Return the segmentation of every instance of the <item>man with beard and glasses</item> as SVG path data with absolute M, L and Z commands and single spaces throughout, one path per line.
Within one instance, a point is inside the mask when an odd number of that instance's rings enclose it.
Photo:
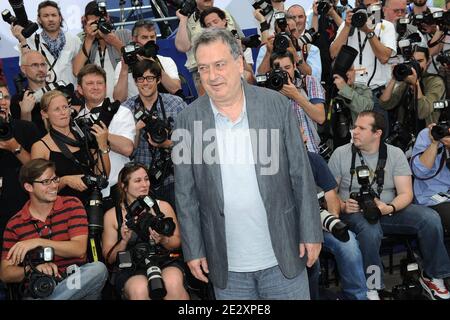
M 53 82 L 62 80 L 66 83 L 72 83 L 76 86 L 76 80 L 73 71 L 72 64 L 73 60 L 81 48 L 81 42 L 79 38 L 69 33 L 62 31 L 63 19 L 60 8 L 55 1 L 47 0 L 40 3 L 38 7 L 38 16 L 37 21 L 42 29 L 41 33 L 27 39 L 21 34 L 23 27 L 16 25 L 12 27 L 12 33 L 18 40 L 22 55 L 29 50 L 37 50 L 42 53 L 48 66 L 48 72 L 47 82 Z
M 13 118 L 31 121 L 37 126 L 41 137 L 48 133 L 40 112 L 40 98 L 44 92 L 36 95 L 32 94 L 39 91 L 47 85 L 46 81 L 48 69 L 44 56 L 38 51 L 31 50 L 24 53 L 21 60 L 21 70 L 27 80 L 28 86 L 24 92 L 19 92 L 12 96 L 11 101 L 11 114 Z M 39 99 L 35 99 L 37 95 Z

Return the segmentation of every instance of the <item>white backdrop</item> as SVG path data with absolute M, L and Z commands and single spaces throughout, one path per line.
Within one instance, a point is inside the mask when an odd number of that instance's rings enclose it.
M 64 30 L 69 31 L 75 34 L 81 31 L 81 17 L 84 13 L 84 9 L 89 0 L 60 0 L 55 2 L 57 2 L 61 8 L 62 14 L 65 20 L 64 26 Z M 18 56 L 18 52 L 13 48 L 17 45 L 17 41 L 10 32 L 10 26 L 0 18 L 0 58 L 2 58 Z M 32 0 L 24 0 L 26 10 L 29 20 L 36 22 L 37 10 L 38 4 L 42 1 Z M 2 0 L 0 3 L 0 10 L 9 9 L 14 16 L 15 14 L 8 1 Z

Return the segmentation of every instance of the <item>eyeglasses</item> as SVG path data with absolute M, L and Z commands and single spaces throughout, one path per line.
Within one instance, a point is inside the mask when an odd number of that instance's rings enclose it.
M 56 107 L 56 108 L 51 110 L 51 112 L 56 113 L 64 113 L 71 109 L 72 108 L 68 105 L 64 105 L 60 107 Z
M 47 66 L 47 64 L 45 63 L 34 63 L 29 65 L 24 65 L 22 66 L 27 66 L 32 68 L 33 69 L 38 70 L 40 68 L 46 68 Z
M 45 186 L 49 186 L 52 182 L 56 184 L 58 184 L 60 181 L 60 177 L 56 176 L 54 177 L 49 179 L 39 180 L 35 180 L 32 182 L 36 183 L 40 183 Z
M 407 10 L 405 9 L 401 9 L 401 8 L 399 9 L 390 9 L 396 14 L 404 14 L 402 15 L 406 14 Z
M 159 77 L 151 76 L 142 77 L 144 76 L 140 77 L 137 77 L 136 80 L 137 83 L 143 83 L 145 79 L 148 83 L 150 83 L 150 84 L 155 82 L 155 80 Z

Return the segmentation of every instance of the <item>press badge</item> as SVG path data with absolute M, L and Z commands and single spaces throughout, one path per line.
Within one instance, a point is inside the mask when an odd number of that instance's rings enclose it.
M 355 70 L 356 73 L 355 82 L 360 83 L 367 84 L 368 80 L 369 80 L 368 75 L 368 73 L 367 68 L 363 68 L 365 67 L 356 69 Z

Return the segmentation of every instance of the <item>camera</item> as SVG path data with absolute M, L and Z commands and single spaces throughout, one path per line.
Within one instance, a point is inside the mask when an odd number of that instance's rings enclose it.
M 348 108 L 344 106 L 343 102 L 339 99 L 334 99 L 333 103 L 334 119 L 333 133 L 341 139 L 343 139 L 350 136 L 350 127 L 352 122 L 350 112 Z
M 171 149 L 164 148 L 160 150 L 158 155 L 152 159 L 152 161 L 149 167 L 149 176 L 151 184 L 154 189 L 158 189 L 159 187 L 163 185 L 164 181 L 169 175 L 173 174 L 173 163 L 171 157 Z
M 29 296 L 35 299 L 42 299 L 51 295 L 56 287 L 58 282 L 55 277 L 47 275 L 36 269 L 36 266 L 45 263 L 52 262 L 54 259 L 54 249 L 50 247 L 44 247 L 40 246 L 30 251 L 25 255 L 24 262 L 24 267 L 30 266 L 30 271 L 26 275 L 21 285 L 21 289 L 23 296 Z
M 259 86 L 263 86 L 273 90 L 280 91 L 282 88 L 284 84 L 288 84 L 288 80 L 289 76 L 286 71 L 282 70 L 278 68 L 276 68 L 271 71 L 267 73 L 264 75 L 257 75 L 256 77 L 257 85 Z
M 146 124 L 143 130 L 156 144 L 160 144 L 164 142 L 169 139 L 173 128 L 172 126 L 173 118 L 171 117 L 165 120 L 153 116 L 148 110 L 144 109 L 145 110 L 138 110 L 135 114 L 135 120 L 137 121 L 141 120 Z
M 143 241 L 148 241 L 149 228 L 151 228 L 160 234 L 169 237 L 173 235 L 175 228 L 175 223 L 171 217 L 165 217 L 163 213 L 160 210 L 156 201 L 147 195 L 148 196 L 140 196 L 132 203 L 127 207 L 126 224 L 129 228 L 137 233 Z M 153 208 L 155 215 L 154 215 L 149 211 Z
M 415 136 L 411 133 L 398 121 L 396 121 L 392 127 L 389 137 L 386 138 L 386 143 L 395 146 L 399 148 L 403 151 L 405 152 L 411 147 L 412 147 L 415 141 Z
M 1 112 L 5 114 L 5 116 L 6 117 L 0 116 L 0 141 L 5 141 L 9 140 L 13 138 L 13 128 L 11 122 L 7 120 L 8 116 L 4 111 L 0 111 Z M 0 92 L 0 99 L 3 99 L 3 93 Z
M 122 47 L 122 54 L 124 61 L 127 65 L 131 66 L 135 65 L 139 61 L 136 55 L 139 55 L 148 58 L 156 58 L 158 53 L 159 47 L 154 40 L 149 40 L 142 48 L 139 44 L 132 42 L 126 46 Z
M 237 30 L 231 30 L 231 32 L 235 37 L 236 39 L 241 41 L 244 50 L 246 49 L 244 48 L 256 48 L 260 46 L 261 45 L 260 36 L 257 34 L 251 35 L 247 37 L 240 38 L 238 33 Z
M 269 14 L 269 13 L 273 11 L 273 8 L 270 0 L 256 0 L 252 5 L 255 10 L 260 9 L 263 16 L 265 16 Z
M 287 21 L 284 12 L 276 12 L 274 15 L 275 23 L 280 30 L 281 32 L 285 32 L 287 28 Z
M 400 36 L 401 37 L 406 33 L 407 29 L 407 25 L 411 22 L 409 18 L 399 18 L 396 24 L 396 31 Z
M 344 223 L 338 218 L 328 212 L 324 207 L 324 201 L 325 203 L 324 195 L 323 191 L 319 193 L 318 192 L 317 196 L 320 206 L 320 213 L 322 226 L 325 231 L 332 233 L 335 238 L 343 242 L 347 242 L 349 239 L 348 226 Z
M 106 19 L 107 15 L 106 2 L 100 0 L 97 4 L 97 8 L 95 11 L 94 15 L 99 17 L 98 21 L 91 23 L 94 25 L 96 24 L 98 29 L 104 34 L 108 34 L 112 32 L 114 30 L 114 26 Z
M 435 24 L 434 17 L 433 19 L 433 15 L 430 11 L 429 13 L 423 13 L 417 14 L 413 16 L 413 24 L 420 27 L 420 25 L 424 24 L 425 25 L 431 25 Z
M 401 53 L 405 60 L 411 60 L 413 56 L 414 51 L 417 44 L 421 43 L 421 38 L 419 34 L 420 33 L 414 32 L 406 37 L 405 39 L 402 39 L 398 41 L 398 48 L 399 48 L 398 52 L 402 52 Z
M 333 3 L 328 0 L 319 0 L 317 5 L 318 15 L 326 15 L 331 8 L 332 6 L 333 8 Z
M 37 23 L 29 21 L 24 6 L 23 0 L 8 0 L 11 6 L 16 15 L 17 16 L 13 16 L 10 11 L 6 9 L 2 11 L 2 17 L 4 21 L 11 25 L 19 25 L 23 27 L 22 34 L 25 38 L 28 38 L 39 29 L 39 25 Z
M 434 140 L 437 141 L 447 136 L 450 136 L 449 129 L 450 127 L 450 123 L 448 114 L 450 109 L 448 109 L 450 102 L 449 100 L 440 100 L 442 101 L 437 101 L 433 102 L 433 107 L 435 111 L 441 111 L 441 114 L 439 122 L 434 126 L 433 126 L 431 130 L 431 134 Z
M 377 206 L 374 200 L 378 196 L 371 187 L 369 179 L 370 179 L 370 169 L 366 165 L 362 165 L 355 168 L 358 181 L 361 187 L 359 192 L 353 192 L 350 194 L 350 198 L 357 201 L 365 219 L 371 224 L 375 224 L 381 216 L 381 211 Z
M 436 61 L 442 64 L 443 65 L 450 65 L 450 48 L 439 53 L 437 57 L 436 56 Z
M 299 41 L 304 45 L 310 44 L 311 43 L 315 40 L 318 35 L 318 33 L 317 31 L 316 33 L 314 28 L 311 28 L 307 30 L 306 29 L 303 35 L 299 38 Z
M 366 23 L 368 19 L 368 15 L 367 8 L 361 1 L 360 5 L 352 10 L 353 14 L 352 18 L 351 19 L 351 26 L 352 26 L 359 29 L 363 27 Z
M 398 64 L 394 66 L 393 71 L 393 77 L 398 81 L 403 81 L 409 76 L 413 74 L 413 68 L 416 72 L 417 76 L 417 78 L 421 78 L 422 72 L 421 67 L 417 61 L 412 59 L 403 63 Z
M 276 34 L 274 39 L 273 46 L 273 51 L 276 53 L 282 53 L 286 52 L 288 47 L 289 47 L 291 39 L 290 36 L 290 34 L 286 32 L 281 32 Z
M 185 1 L 179 0 L 175 0 L 177 1 L 172 1 L 177 8 L 180 9 L 180 13 L 185 16 L 188 17 L 192 15 L 196 10 L 197 9 L 197 5 L 195 0 L 183 0 Z

